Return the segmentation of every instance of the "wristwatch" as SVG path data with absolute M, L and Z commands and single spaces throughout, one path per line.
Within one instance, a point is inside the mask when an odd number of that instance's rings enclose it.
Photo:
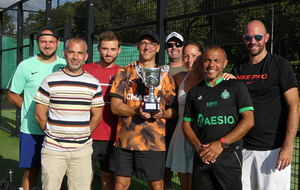
M 225 149 L 229 147 L 229 144 L 226 142 L 224 138 L 222 138 L 220 139 L 222 148 Z

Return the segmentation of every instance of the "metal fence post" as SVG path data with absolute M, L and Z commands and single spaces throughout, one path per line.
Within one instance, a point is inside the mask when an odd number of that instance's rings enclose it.
M 86 41 L 88 45 L 88 51 L 89 57 L 88 55 L 87 63 L 92 63 L 93 61 L 93 41 L 94 23 L 94 0 L 87 0 L 87 15 L 86 24 L 87 22 L 86 29 Z
M 160 47 L 160 49 L 156 58 L 156 63 L 158 63 L 158 65 L 165 65 L 165 47 L 164 49 L 165 43 L 166 34 L 164 19 L 166 18 L 167 6 L 167 0 L 157 0 L 157 20 L 156 29 L 159 37 L 160 43 L 159 41 Z

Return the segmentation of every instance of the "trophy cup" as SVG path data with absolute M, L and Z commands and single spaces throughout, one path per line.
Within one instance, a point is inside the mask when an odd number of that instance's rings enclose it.
M 138 65 L 137 64 L 136 69 L 138 75 L 142 80 L 145 86 L 149 88 L 149 95 L 148 100 L 144 103 L 144 107 L 143 111 L 146 112 L 158 112 L 160 109 L 160 105 L 157 99 L 154 95 L 154 88 L 159 86 L 162 80 L 167 74 L 169 70 L 169 68 L 166 64 L 163 68 L 143 68 L 143 69 Z M 165 73 L 162 77 L 161 75 L 165 70 Z

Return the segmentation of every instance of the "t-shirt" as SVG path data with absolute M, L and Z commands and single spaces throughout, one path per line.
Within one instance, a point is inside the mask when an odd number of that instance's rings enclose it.
M 237 80 L 225 80 L 221 77 L 217 82 L 216 86 L 212 87 L 207 83 L 206 79 L 191 89 L 190 90 L 187 95 L 183 121 L 193 122 L 197 127 L 197 136 L 202 144 L 207 144 L 212 142 L 218 140 L 226 135 L 232 130 L 233 130 L 240 120 L 239 115 L 241 113 L 249 110 L 253 111 L 253 107 L 249 93 L 245 85 L 241 82 Z M 229 145 L 231 146 L 228 150 L 237 148 L 242 146 L 242 141 L 241 139 Z
M 174 76 L 179 73 L 182 72 L 188 72 L 188 71 L 184 64 L 178 67 L 169 67 L 169 73 L 173 76 Z
M 92 140 L 90 136 L 90 113 L 91 107 L 100 107 L 104 105 L 101 87 L 98 80 L 84 71 L 81 75 L 75 76 L 69 75 L 62 70 L 60 70 L 46 77 L 42 83 L 34 99 L 38 103 L 49 106 L 49 113 L 44 132 L 45 136 L 43 146 L 46 148 L 57 151 L 73 151 L 77 149 L 92 145 Z
M 113 82 L 115 78 L 115 75 L 120 67 L 117 65 L 112 66 L 114 67 L 108 68 L 104 68 L 100 67 L 97 63 L 93 63 L 89 64 L 84 64 L 82 68 L 89 73 L 99 80 L 101 87 L 102 87 L 102 91 L 105 104 L 103 108 L 103 115 L 101 120 L 98 126 L 91 136 L 93 140 L 97 140 L 108 141 L 115 140 L 116 131 L 118 119 L 118 116 L 112 114 L 110 102 L 111 102 L 111 99 L 109 95 L 110 90 Z
M 245 136 L 244 139 L 244 148 L 252 150 L 269 150 L 281 147 L 285 138 L 286 132 L 287 112 L 288 114 L 287 106 L 284 99 L 283 93 L 292 88 L 298 86 L 293 70 L 289 62 L 285 59 L 276 55 L 268 53 L 262 61 L 256 64 L 249 63 L 249 58 L 234 66 L 232 72 L 237 78 L 245 83 L 249 91 L 255 110 L 254 114 L 255 120 L 255 124 Z
M 21 109 L 21 121 L 20 132 L 27 134 L 40 135 L 44 135 L 37 123 L 34 115 L 35 109 L 35 102 L 33 100 L 39 87 L 41 83 L 45 77 L 61 68 L 65 67 L 66 63 L 65 59 L 57 57 L 57 60 L 52 63 L 44 63 L 38 60 L 36 55 L 20 62 L 15 71 L 14 75 L 10 84 L 10 91 L 17 94 L 24 92 L 24 100 Z
M 116 147 L 129 150 L 146 151 L 165 151 L 165 124 L 166 120 L 162 118 L 156 120 L 152 119 L 148 120 L 144 120 L 139 114 L 134 116 L 120 116 L 119 119 L 115 144 Z M 126 104 L 132 107 L 140 107 L 142 102 L 144 102 L 149 97 L 149 89 L 142 83 L 142 79 L 138 75 L 136 71 L 136 67 L 126 66 L 119 69 L 109 95 L 113 97 L 120 98 Z M 172 76 L 168 73 L 162 80 L 159 86 L 154 89 L 154 95 L 160 103 L 160 109 L 165 110 L 171 107 L 177 107 L 177 101 L 175 97 L 175 83 Z M 161 73 L 163 77 L 165 72 Z

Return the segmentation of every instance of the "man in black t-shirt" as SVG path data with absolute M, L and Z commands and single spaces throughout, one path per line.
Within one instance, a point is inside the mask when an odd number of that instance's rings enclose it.
M 250 93 L 254 107 L 255 125 L 244 137 L 243 154 L 244 162 L 242 180 L 244 190 L 253 189 L 263 189 L 267 190 L 280 189 L 290 189 L 291 164 L 293 151 L 293 146 L 299 123 L 299 106 L 298 85 L 292 68 L 289 62 L 285 59 L 276 55 L 267 52 L 266 48 L 266 44 L 270 36 L 262 22 L 257 20 L 253 20 L 247 25 L 244 31 L 243 39 L 249 55 L 249 57 L 233 67 L 232 74 L 245 83 Z
M 242 186 L 241 182 L 242 164 L 242 142 L 241 138 L 245 135 L 254 124 L 253 108 L 250 96 L 245 85 L 241 82 L 237 80 L 223 80 L 222 75 L 223 69 L 227 63 L 225 51 L 219 46 L 212 46 L 206 50 L 202 57 L 202 66 L 206 76 L 205 80 L 200 83 L 189 91 L 186 100 L 183 122 L 183 131 L 187 140 L 196 150 L 194 158 L 193 170 L 192 189 L 200 189 L 204 190 L 217 189 L 241 190 Z M 193 129 L 193 124 L 197 129 L 196 135 Z

